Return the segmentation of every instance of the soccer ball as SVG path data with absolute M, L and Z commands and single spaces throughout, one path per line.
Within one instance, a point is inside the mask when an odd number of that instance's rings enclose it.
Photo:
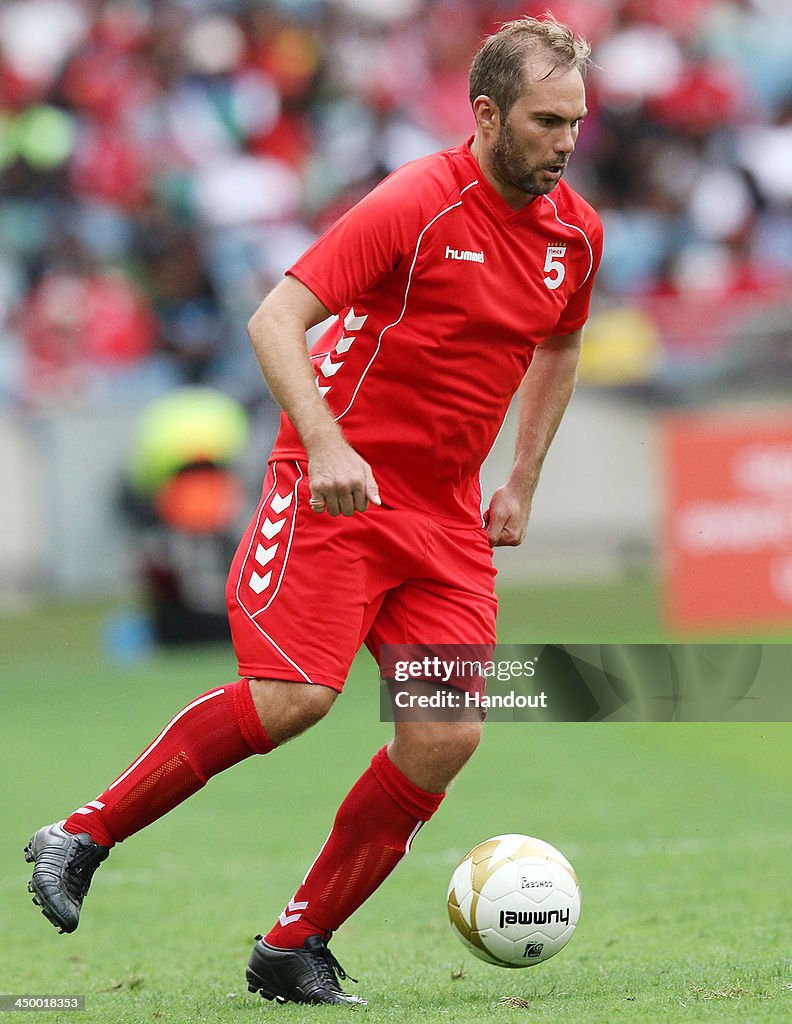
M 464 857 L 453 873 L 448 890 L 447 907 L 452 928 L 463 944 L 475 955 L 486 962 L 503 967 L 516 968 L 534 965 L 550 958 L 565 946 L 574 932 L 580 914 L 580 891 L 577 878 L 571 864 L 557 849 L 540 839 L 518 834 L 508 834 L 495 837 L 477 845 Z

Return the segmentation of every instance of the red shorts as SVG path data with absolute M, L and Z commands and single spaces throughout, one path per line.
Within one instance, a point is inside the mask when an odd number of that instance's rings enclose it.
M 494 644 L 497 605 L 494 589 L 495 571 L 484 528 L 439 525 L 424 513 L 376 507 L 349 517 L 317 514 L 309 508 L 310 494 L 306 466 L 293 460 L 270 463 L 260 503 L 233 559 L 227 586 L 227 601 L 233 641 L 241 676 L 313 682 L 341 691 L 357 651 L 364 643 L 378 660 L 381 644 Z

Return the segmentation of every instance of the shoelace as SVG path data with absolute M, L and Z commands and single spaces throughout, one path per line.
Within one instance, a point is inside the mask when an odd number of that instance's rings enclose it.
M 68 871 L 64 879 L 67 889 L 74 898 L 81 898 L 85 896 L 89 888 L 93 874 L 101 861 L 98 855 L 99 851 L 93 846 L 84 846 L 75 844 L 67 862 Z
M 344 969 L 328 948 L 325 945 L 322 949 L 313 949 L 310 963 L 310 967 L 313 977 L 313 982 L 310 986 L 310 989 L 324 988 L 334 992 L 343 993 L 338 980 L 349 980 L 354 982 L 358 981 L 348 975 Z
M 349 975 L 347 973 L 339 962 L 326 946 L 322 952 L 322 958 L 333 973 L 333 981 L 337 985 L 336 974 L 338 979 L 343 980 L 348 980 L 357 983 L 357 980 Z

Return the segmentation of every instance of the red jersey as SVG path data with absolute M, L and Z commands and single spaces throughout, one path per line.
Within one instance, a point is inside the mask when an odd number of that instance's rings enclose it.
M 562 180 L 553 191 L 515 212 L 486 180 L 470 150 L 467 144 L 403 165 L 329 228 L 287 272 L 297 277 L 338 318 L 310 350 L 319 387 L 352 447 L 371 465 L 384 506 L 422 510 L 453 523 L 480 522 L 481 495 L 478 475 L 537 347 L 549 335 L 564 335 L 580 329 L 587 320 L 592 283 L 601 257 L 602 229 L 595 211 Z M 272 459 L 305 459 L 305 452 L 295 428 L 284 413 Z

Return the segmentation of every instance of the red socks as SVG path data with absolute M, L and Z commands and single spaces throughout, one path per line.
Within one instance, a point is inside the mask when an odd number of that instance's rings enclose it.
M 299 889 L 266 937 L 267 943 L 280 948 L 301 947 L 308 935 L 334 932 L 380 885 L 409 850 L 412 840 L 422 826 L 436 811 L 445 794 L 427 792 L 409 781 L 388 757 L 385 747 L 374 756 L 370 766 L 348 794 L 338 811 L 331 833 Z
M 273 747 L 256 713 L 247 678 L 212 690 L 194 700 L 178 713 L 138 759 L 95 800 L 74 812 L 65 823 L 65 830 L 74 834 L 86 831 L 99 845 L 111 847 L 165 814 L 199 789 L 214 775 L 255 753 L 268 753 Z
M 333 932 L 377 889 L 407 852 L 416 833 L 438 808 L 445 794 L 427 792 L 408 780 L 389 758 L 383 747 L 341 804 L 330 835 L 297 892 L 266 938 L 272 945 L 283 948 L 301 947 L 308 935 Z M 65 823 L 66 832 L 87 832 L 94 841 L 109 848 L 159 818 L 202 787 L 214 775 L 255 753 L 266 753 L 273 748 L 256 712 L 247 679 L 206 692 L 180 711 L 135 762 L 96 799 L 73 813 Z

